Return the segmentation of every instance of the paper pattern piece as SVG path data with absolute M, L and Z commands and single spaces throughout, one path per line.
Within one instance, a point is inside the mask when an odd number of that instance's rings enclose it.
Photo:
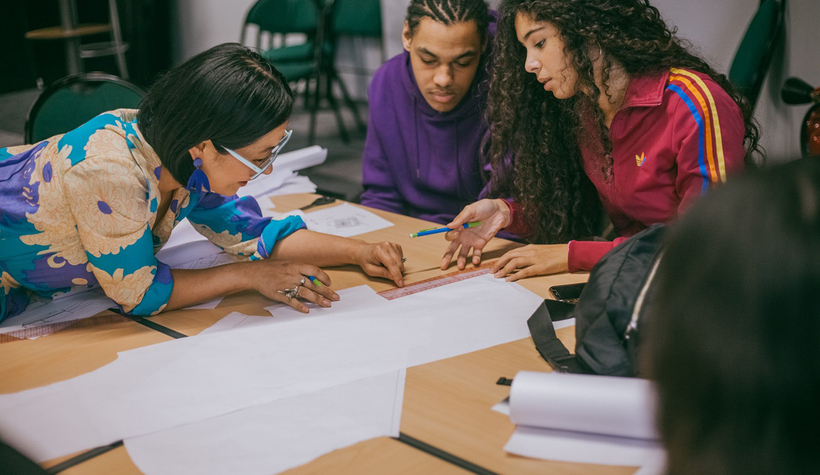
M 497 280 L 487 275 L 374 305 L 357 305 L 300 318 L 272 318 L 276 324 L 249 326 L 176 340 L 120 353 L 116 361 L 100 369 L 63 382 L 0 397 L 0 437 L 37 462 L 59 456 L 208 419 L 263 404 L 305 394 L 526 337 L 526 321 L 543 299 L 516 284 Z M 367 296 L 361 289 L 360 299 L 382 298 Z
M 237 312 L 232 312 L 198 334 L 199 335 L 205 335 L 216 332 L 228 331 L 240 328 L 259 325 L 273 324 L 274 323 L 271 317 L 267 316 L 253 316 L 247 315 Z
M 0 333 L 6 334 L 43 326 L 70 322 L 85 318 L 91 317 L 103 311 L 117 306 L 115 302 L 106 296 L 100 287 L 95 289 L 78 289 L 51 299 L 33 296 L 29 304 L 22 313 L 0 323 Z
M 278 321 L 305 319 L 323 315 L 331 315 L 337 318 L 343 318 L 348 315 L 364 312 L 378 312 L 382 309 L 387 309 L 386 300 L 378 295 L 373 289 L 366 285 L 362 285 L 341 290 L 336 293 L 340 296 L 340 301 L 332 303 L 330 308 L 321 307 L 311 302 L 303 301 L 303 304 L 309 308 L 310 313 L 306 315 L 283 303 L 277 303 L 264 308 Z
M 304 214 L 304 219 L 308 229 L 314 231 L 344 237 L 349 237 L 370 232 L 389 227 L 394 224 L 365 209 L 346 203 L 340 205 Z
M 386 436 L 398 437 L 404 389 L 405 372 L 403 370 L 348 383 L 309 394 L 288 398 L 206 420 L 131 439 L 125 440 L 125 447 L 137 467 L 148 475 L 213 475 L 228 474 L 265 475 L 280 472 L 308 462 L 323 454 L 372 438 Z
M 510 398 L 510 420 L 519 425 L 505 447 L 508 452 L 530 457 L 573 462 L 633 466 L 642 466 L 662 456 L 663 452 L 655 425 L 656 396 L 652 384 L 646 379 L 555 373 L 519 372 L 513 380 Z

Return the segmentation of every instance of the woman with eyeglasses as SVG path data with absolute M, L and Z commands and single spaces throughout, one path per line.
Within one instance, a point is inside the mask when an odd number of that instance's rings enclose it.
M 74 130 L 31 145 L 0 148 L 0 322 L 25 310 L 32 292 L 47 297 L 79 287 L 100 286 L 127 314 L 148 315 L 180 308 L 250 288 L 307 313 L 299 298 L 327 307 L 340 297 L 330 289 L 331 279 L 317 266 L 359 265 L 367 274 L 387 278 L 403 287 L 401 246 L 386 242 L 374 244 L 307 231 L 299 216 L 276 221 L 265 217 L 253 197 L 237 198 L 236 191 L 261 174 L 270 174 L 274 160 L 292 134 L 287 129 L 294 98 L 285 78 L 258 54 L 238 44 L 224 44 L 201 53 L 168 73 L 153 86 L 137 110 L 117 110 L 104 113 Z M 171 269 L 154 255 L 167 242 L 175 225 L 185 218 L 215 245 L 243 259 L 235 264 L 196 270 Z

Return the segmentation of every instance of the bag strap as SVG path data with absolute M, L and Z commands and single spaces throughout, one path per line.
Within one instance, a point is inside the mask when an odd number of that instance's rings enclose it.
M 538 351 L 554 370 L 563 373 L 578 373 L 585 374 L 589 373 L 581 365 L 574 355 L 570 353 L 564 345 L 557 337 L 555 332 L 551 313 L 555 315 L 555 320 L 561 320 L 572 317 L 572 312 L 574 305 L 552 300 L 545 300 L 527 321 L 528 326 L 534 342 Z

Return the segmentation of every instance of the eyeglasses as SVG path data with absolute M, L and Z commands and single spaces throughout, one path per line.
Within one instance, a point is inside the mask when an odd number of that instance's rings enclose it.
M 265 172 L 272 164 L 277 157 L 279 153 L 289 140 L 292 134 L 292 130 L 286 130 L 282 138 L 276 146 L 271 151 L 271 155 L 259 166 L 255 165 L 252 161 L 248 160 L 232 150 L 225 147 L 225 150 L 238 160 L 250 168 L 250 169 L 256 173 L 250 178 L 253 180 Z

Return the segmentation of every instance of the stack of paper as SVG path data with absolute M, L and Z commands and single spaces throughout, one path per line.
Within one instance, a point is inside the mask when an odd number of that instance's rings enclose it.
M 651 466 L 662 469 L 663 452 L 655 426 L 656 397 L 652 384 L 645 379 L 554 373 L 520 372 L 514 378 L 510 398 L 510 420 L 519 426 L 504 448 L 509 452 L 530 457 L 573 462 L 631 466 Z

